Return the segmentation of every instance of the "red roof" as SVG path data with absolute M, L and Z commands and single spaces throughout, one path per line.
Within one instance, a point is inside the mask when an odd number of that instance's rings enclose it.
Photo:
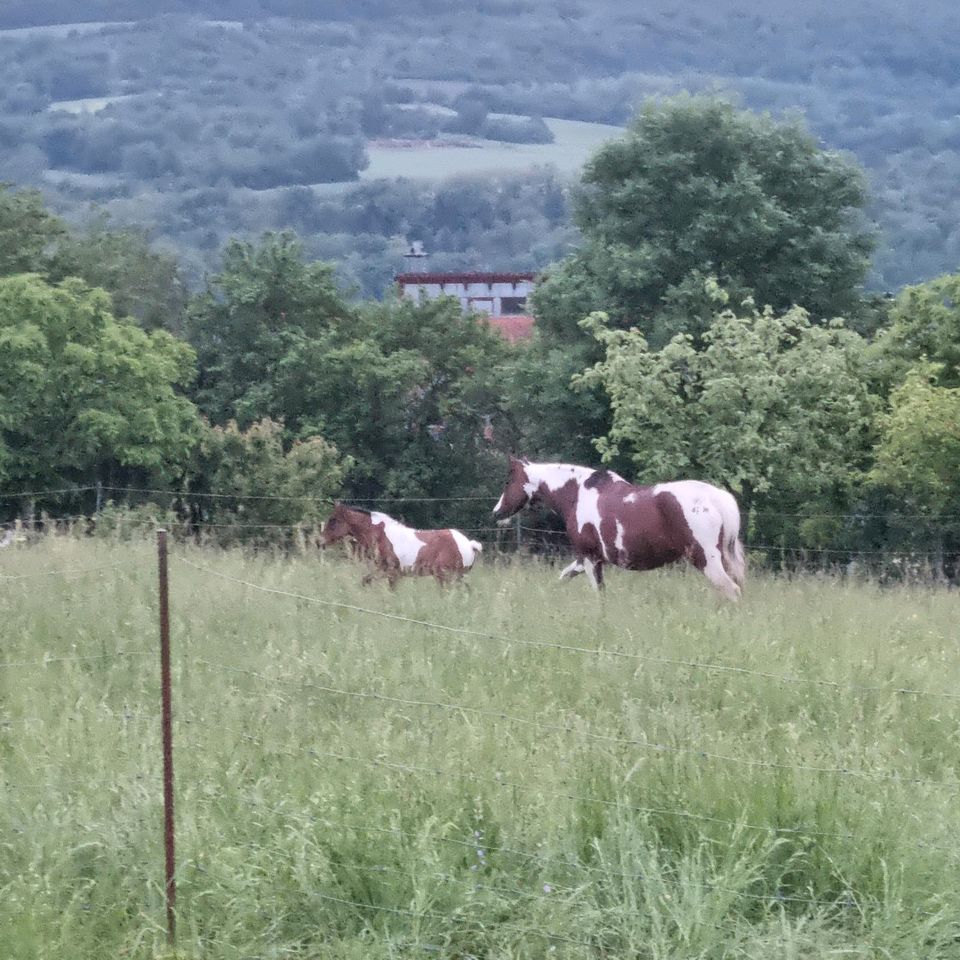
M 532 338 L 535 317 L 526 315 L 503 315 L 501 316 L 489 316 L 488 323 L 503 336 L 508 342 L 513 343 Z
M 403 273 L 395 275 L 395 280 L 399 285 L 445 284 L 450 283 L 516 283 L 535 280 L 537 274 L 530 272 L 472 272 L 454 273 Z

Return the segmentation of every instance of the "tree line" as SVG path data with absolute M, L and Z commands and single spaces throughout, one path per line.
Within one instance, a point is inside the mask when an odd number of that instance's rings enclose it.
M 102 221 L 81 235 L 67 227 L 29 190 L 4 189 L 0 203 L 0 474 L 6 491 L 107 484 L 180 490 L 206 518 L 283 523 L 322 515 L 322 501 L 245 503 L 244 493 L 281 491 L 289 497 L 410 498 L 481 497 L 463 504 L 411 503 L 401 509 L 409 522 L 479 524 L 497 491 L 506 452 L 569 462 L 606 463 L 640 483 L 694 476 L 733 489 L 745 511 L 748 539 L 776 557 L 807 549 L 839 562 L 892 550 L 926 559 L 945 576 L 957 576 L 960 523 L 960 274 L 947 274 L 889 297 L 863 293 L 876 236 L 864 214 L 869 195 L 863 171 L 847 157 L 822 150 L 799 121 L 775 121 L 713 98 L 683 96 L 644 107 L 623 138 L 609 142 L 589 161 L 571 202 L 582 244 L 543 273 L 534 294 L 537 336 L 527 346 L 510 347 L 454 301 L 350 300 L 338 285 L 332 265 L 311 259 L 292 232 L 229 242 L 205 290 L 190 296 L 178 281 L 178 263 L 136 234 L 114 232 Z M 68 501 L 54 496 L 38 506 L 62 512 Z M 11 517 L 23 504 L 8 496 L 4 508 Z M 230 494 L 237 499 L 203 500 L 203 493 Z
M 76 16 L 109 23 L 99 28 L 5 34 L 0 62 L 0 178 L 44 188 L 61 214 L 78 223 L 91 202 L 107 204 L 117 220 L 130 224 L 146 221 L 192 265 L 191 280 L 209 270 L 229 236 L 291 227 L 307 237 L 296 211 L 314 223 L 311 252 L 320 257 L 343 247 L 343 234 L 323 227 L 322 214 L 333 207 L 347 220 L 354 204 L 349 195 L 332 202 L 316 185 L 353 183 L 367 166 L 367 141 L 380 136 L 431 137 L 453 130 L 505 140 L 543 140 L 549 135 L 541 116 L 624 124 L 641 100 L 687 90 L 727 89 L 753 109 L 782 113 L 800 109 L 823 141 L 853 152 L 870 173 L 873 200 L 866 213 L 879 224 L 881 238 L 867 278 L 871 289 L 889 290 L 954 269 L 960 257 L 960 203 L 953 188 L 958 171 L 956 12 L 945 0 L 926 4 L 918 17 L 890 1 L 753 5 L 737 0 L 681 9 L 663 0 L 629 11 L 617 2 L 498 0 L 467 8 L 426 0 L 404 4 L 247 0 L 124 2 L 41 5 L 9 0 L 0 11 L 0 28 L 72 22 Z M 478 265 L 492 260 L 500 244 L 522 252 L 543 225 L 521 213 L 473 231 L 466 251 L 457 232 L 435 234 L 432 250 L 448 260 L 467 252 Z M 383 278 L 376 267 L 389 252 L 389 223 L 368 219 L 362 231 L 350 230 L 351 257 L 343 272 L 370 297 Z M 556 231 L 531 257 L 539 269 L 554 259 Z M 103 108 L 86 113 L 68 101 L 105 97 Z M 407 186 L 392 183 L 401 200 Z

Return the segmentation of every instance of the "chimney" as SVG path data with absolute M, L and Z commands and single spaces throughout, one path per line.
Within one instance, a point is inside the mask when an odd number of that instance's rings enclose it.
M 406 272 L 411 273 L 421 273 L 425 272 L 426 260 L 428 254 L 424 251 L 422 241 L 412 241 L 409 245 L 408 251 L 404 254 L 404 258 L 408 264 Z

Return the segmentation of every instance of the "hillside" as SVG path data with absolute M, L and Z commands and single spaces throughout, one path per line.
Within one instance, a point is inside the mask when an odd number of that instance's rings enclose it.
M 142 223 L 181 255 L 195 279 L 213 264 L 226 237 L 290 225 L 307 236 L 312 253 L 339 261 L 342 275 L 368 294 L 383 290 L 407 235 L 425 240 L 437 266 L 538 268 L 566 252 L 577 239 L 565 212 L 564 183 L 589 151 L 555 134 L 562 120 L 623 125 L 643 98 L 682 90 L 724 90 L 750 107 L 779 113 L 799 109 L 825 146 L 850 151 L 869 171 L 881 240 L 869 284 L 888 290 L 956 268 L 960 258 L 960 198 L 955 191 L 960 133 L 957 105 L 960 59 L 953 44 L 960 18 L 947 3 L 926 5 L 921 16 L 891 4 L 769 5 L 761 14 L 738 0 L 682 10 L 660 1 L 627 13 L 611 2 L 492 0 L 459 9 L 431 0 L 404 4 L 237 0 L 149 3 L 102 0 L 84 5 L 84 23 L 74 23 L 75 3 L 11 1 L 0 12 L 0 179 L 42 186 L 58 209 L 76 220 L 92 203 L 104 205 L 119 223 Z M 430 178 L 452 174 L 469 177 L 433 187 Z M 397 172 L 417 182 L 378 181 Z M 415 151 L 429 141 L 428 167 Z

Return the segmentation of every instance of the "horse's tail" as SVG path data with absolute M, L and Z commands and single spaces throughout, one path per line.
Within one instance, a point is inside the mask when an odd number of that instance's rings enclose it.
M 731 579 L 739 586 L 743 588 L 746 572 L 746 560 L 743 545 L 739 538 L 740 532 L 740 514 L 738 505 L 734 497 L 726 491 L 721 491 L 720 506 L 722 522 L 720 547 L 723 565 Z

